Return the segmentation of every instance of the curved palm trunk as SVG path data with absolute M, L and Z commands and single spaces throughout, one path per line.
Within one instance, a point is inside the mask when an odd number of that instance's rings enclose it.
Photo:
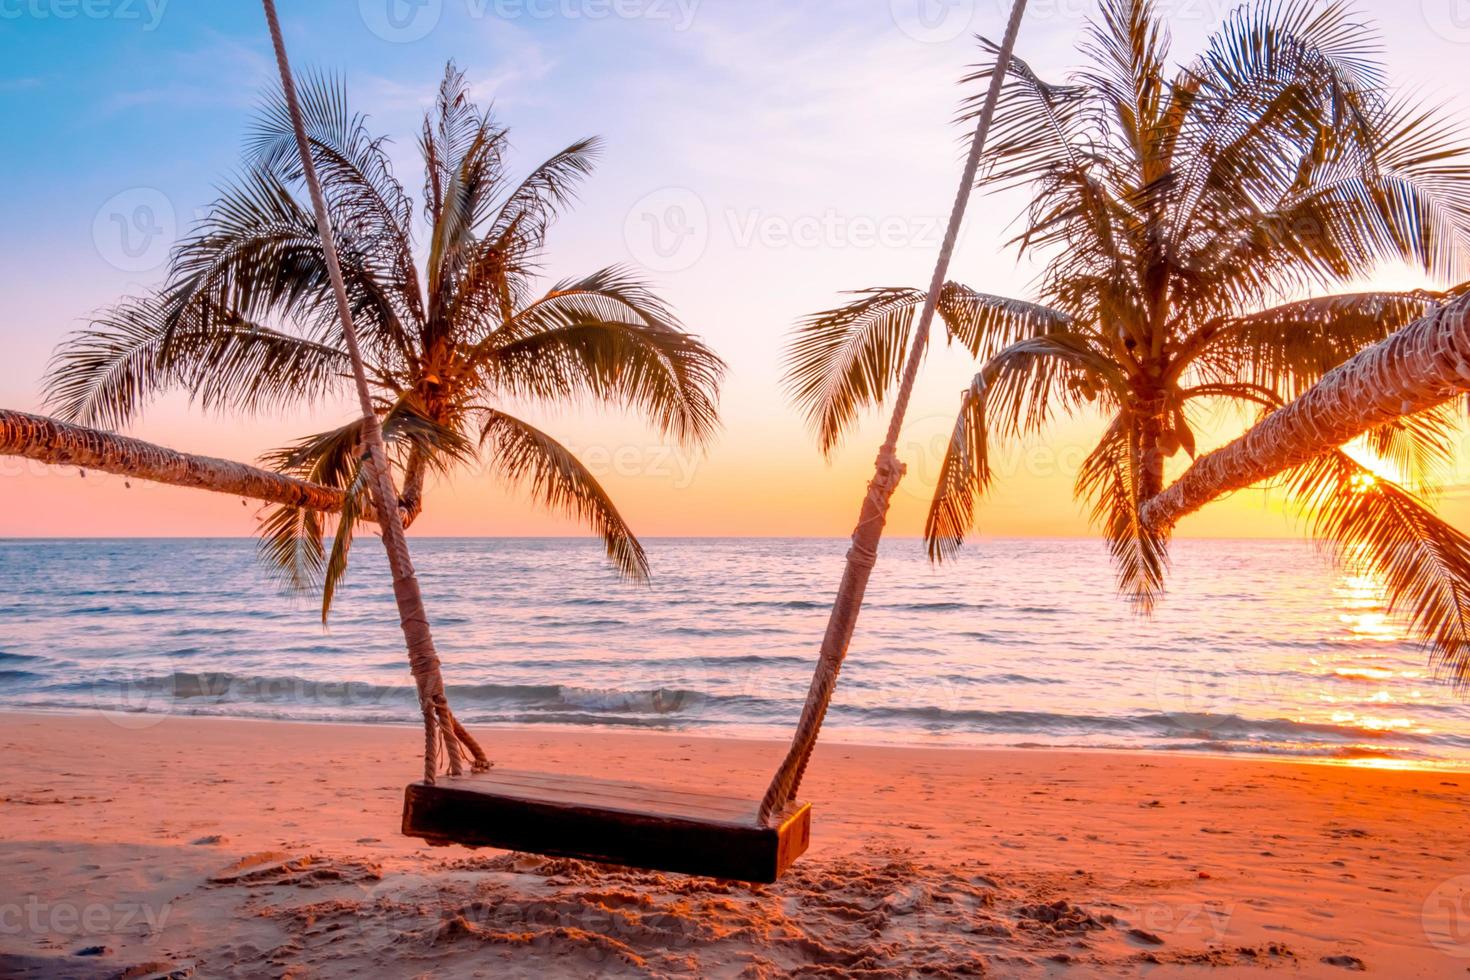
M 758 818 L 763 823 L 784 809 L 798 790 L 828 708 L 856 626 L 893 495 L 906 470 L 895 454 L 897 443 L 971 191 L 975 184 L 980 160 L 1018 34 L 1027 0 L 1015 0 L 987 96 L 979 116 L 963 176 L 895 400 L 893 413 L 851 541 L 842 578 L 819 653 L 818 663 L 792 743 L 760 804 Z
M 403 484 L 398 501 L 401 519 L 405 528 L 411 525 L 421 513 L 424 505 L 423 497 L 426 480 L 428 460 L 426 454 L 416 446 L 410 452 L 405 470 Z
M 1231 443 L 1198 459 L 1175 483 L 1144 506 L 1141 516 L 1145 524 L 1162 529 L 1171 528 L 1179 519 L 1223 495 L 1250 486 L 1332 450 L 1389 421 L 1435 407 L 1470 389 L 1470 299 L 1469 295 L 1412 324 L 1333 369 L 1301 397 L 1274 412 Z
M 456 721 L 447 702 L 441 668 L 404 531 L 381 430 L 372 399 L 323 194 L 317 176 L 273 0 L 262 0 L 277 64 L 329 274 L 363 416 L 363 440 L 369 456 L 372 498 L 379 515 L 383 542 L 392 574 L 394 592 L 425 723 L 425 782 L 433 783 L 438 772 L 438 746 L 443 745 L 451 775 L 462 772 L 461 751 L 469 751 L 474 770 L 489 768 L 489 761 L 473 738 Z
M 73 466 L 176 486 L 199 489 L 328 513 L 341 511 L 344 495 L 340 490 L 235 461 L 188 454 L 132 438 L 7 409 L 0 409 L 0 455 L 18 456 L 48 464 Z M 368 520 L 376 520 L 376 512 L 363 515 Z

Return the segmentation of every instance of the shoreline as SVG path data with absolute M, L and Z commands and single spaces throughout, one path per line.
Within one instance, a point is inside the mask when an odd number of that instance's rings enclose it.
M 813 847 L 781 883 L 763 888 L 497 852 L 431 848 L 396 835 L 403 788 L 419 772 L 421 741 L 399 725 L 340 725 L 168 716 L 142 728 L 123 728 L 99 714 L 0 712 L 0 739 L 9 763 L 0 773 L 0 893 L 0 975 L 99 977 L 137 963 L 193 964 L 197 976 L 523 976 L 906 977 L 922 971 L 1003 976 L 1185 974 L 1336 976 L 1360 969 L 1394 978 L 1463 975 L 1470 966 L 1469 780 L 1451 774 L 1176 754 L 1017 749 L 946 749 L 822 743 L 802 795 L 814 803 Z M 503 765 L 709 786 L 732 795 L 758 795 L 783 749 L 781 742 L 537 727 L 494 729 L 485 749 Z
M 888 740 L 828 725 L 823 731 L 822 740 L 844 746 L 873 749 L 912 749 L 921 751 L 1071 753 L 1140 757 L 1208 759 L 1231 761 L 1294 764 L 1340 768 L 1470 775 L 1470 759 L 1409 759 L 1374 753 L 1333 755 L 1264 750 L 1133 747 L 1118 745 L 1049 744 L 1042 742 L 966 742 L 967 733 L 943 733 L 927 741 L 908 740 L 901 733 Z M 139 719 L 139 727 L 150 727 L 167 719 L 227 723 L 250 723 L 374 729 L 420 729 L 423 723 L 417 719 L 358 721 L 331 719 L 288 718 L 206 713 L 179 713 L 129 712 L 73 706 L 26 705 L 13 707 L 0 704 L 0 714 L 77 717 L 99 714 Z M 784 746 L 789 739 L 750 730 L 736 731 L 713 728 L 703 730 L 608 724 L 573 725 L 556 722 L 472 722 L 467 723 L 473 731 L 548 731 L 570 736 L 580 733 L 601 733 L 759 743 Z M 1344 753 L 1351 753 L 1352 746 L 1343 746 Z

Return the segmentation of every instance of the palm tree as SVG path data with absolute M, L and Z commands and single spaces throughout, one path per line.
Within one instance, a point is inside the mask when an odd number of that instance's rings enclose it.
M 965 392 L 925 527 L 931 558 L 943 561 L 961 544 L 991 478 L 990 442 L 1035 433 L 1058 415 L 1102 413 L 1102 437 L 1078 471 L 1076 490 L 1109 542 L 1123 593 L 1146 612 L 1160 594 L 1167 563 L 1167 529 L 1140 520 L 1140 508 L 1164 489 L 1164 460 L 1182 450 L 1195 455 L 1195 429 L 1208 413 L 1228 407 L 1253 418 L 1305 392 L 1335 365 L 1460 295 L 1458 290 L 1331 294 L 1388 262 L 1406 261 L 1442 281 L 1463 279 L 1470 234 L 1470 168 L 1458 131 L 1440 112 L 1388 95 L 1374 37 L 1344 2 L 1254 0 L 1231 14 L 1188 68 L 1170 68 L 1170 38 L 1153 0 L 1105 0 L 1084 49 L 1091 63 L 1065 85 L 1043 82 L 1025 62 L 1012 60 L 985 163 L 993 187 L 1029 187 L 1033 196 L 1013 245 L 1048 258 L 1035 302 L 992 296 L 951 281 L 938 306 L 949 337 L 973 353 L 981 368 Z M 864 408 L 882 402 L 895 382 L 921 291 L 875 287 L 845 306 L 812 316 L 799 325 L 788 352 L 790 391 L 809 417 L 824 453 L 833 450 Z M 1384 549 L 1358 549 L 1365 540 L 1396 540 L 1421 549 L 1454 532 L 1402 486 L 1405 508 L 1378 508 L 1371 521 L 1340 519 L 1361 503 L 1363 486 L 1389 493 L 1389 483 L 1340 453 L 1331 466 L 1306 461 L 1287 476 L 1288 488 L 1318 516 L 1314 524 L 1357 558 L 1384 557 Z M 1417 488 L 1432 487 L 1452 459 L 1456 417 L 1443 405 L 1380 423 L 1365 435 L 1370 450 L 1400 468 Z M 1428 561 L 1399 598 L 1409 607 L 1470 582 L 1470 561 Z M 1453 637 L 1429 630 L 1443 653 L 1462 649 Z M 988 80 L 992 69 L 984 66 L 966 81 Z
M 333 513 L 341 511 L 346 495 L 339 489 L 321 486 L 283 474 L 233 461 L 184 453 L 125 436 L 68 424 L 51 418 L 0 408 L 0 455 L 27 458 L 50 465 L 67 465 L 160 483 Z M 375 519 L 375 513 L 365 512 L 362 519 Z
M 373 400 L 396 474 L 402 521 L 412 523 L 424 506 L 425 477 L 480 457 L 543 504 L 587 523 L 602 536 L 608 556 L 625 575 L 642 578 L 648 571 L 643 549 L 596 478 L 564 445 L 507 410 L 507 403 L 562 405 L 589 402 L 641 412 L 665 435 L 688 445 L 704 446 L 717 430 L 716 398 L 724 365 L 644 283 L 616 266 L 536 290 L 550 225 L 594 166 L 598 140 L 580 139 L 515 181 L 507 170 L 508 131 L 475 105 L 463 74 L 450 63 L 418 140 L 425 167 L 423 271 L 415 265 L 414 204 L 390 168 L 385 139 L 370 134 L 364 117 L 351 111 L 341 81 L 318 77 L 301 86 L 301 106 L 312 157 L 323 191 Z M 110 428 L 126 425 L 158 392 L 183 388 L 204 409 L 254 412 L 314 404 L 351 392 L 352 365 L 312 207 L 300 199 L 304 176 L 287 103 L 279 91 L 269 99 L 247 138 L 245 167 L 172 256 L 167 281 L 156 293 L 121 303 L 59 347 L 47 380 L 49 402 L 61 419 Z M 362 419 L 268 454 L 275 469 L 346 493 L 334 530 L 309 507 L 278 505 L 263 522 L 262 553 L 294 588 L 322 587 L 324 617 L 347 564 L 354 525 L 371 501 Z
M 1299 492 L 1327 494 L 1311 512 L 1314 528 L 1320 536 L 1350 545 L 1349 558 L 1377 570 L 1382 577 L 1390 606 L 1406 607 L 1417 632 L 1426 639 L 1439 665 L 1462 690 L 1470 684 L 1470 538 L 1430 514 L 1422 501 L 1401 487 L 1366 473 L 1338 447 L 1407 414 L 1434 410 L 1470 388 L 1470 298 L 1467 294 L 1332 369 L 1304 394 L 1266 417 L 1231 443 L 1196 459 L 1172 485 L 1142 506 L 1143 525 L 1168 530 L 1182 517 L 1221 496 L 1291 470 Z

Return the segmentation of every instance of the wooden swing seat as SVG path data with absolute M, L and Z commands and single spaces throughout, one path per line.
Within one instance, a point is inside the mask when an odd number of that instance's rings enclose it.
M 768 827 L 758 820 L 759 802 L 690 790 L 649 786 L 625 781 L 495 768 L 488 773 L 442 778 L 434 784 L 415 782 L 406 788 L 402 832 L 440 846 L 493 847 L 678 873 L 760 883 L 773 883 L 807 849 L 810 839 L 810 804 L 792 801 Z

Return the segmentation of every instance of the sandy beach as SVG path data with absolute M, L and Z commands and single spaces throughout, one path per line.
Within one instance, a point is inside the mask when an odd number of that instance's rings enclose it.
M 226 720 L 0 713 L 0 836 L 5 880 L 0 901 L 0 976 L 497 977 L 673 976 L 776 977 L 1255 975 L 1336 976 L 1360 970 L 1386 977 L 1445 977 L 1470 973 L 1470 775 L 1139 754 L 821 746 L 804 794 L 815 802 L 814 845 L 792 874 L 774 887 L 747 886 L 496 852 L 430 848 L 396 834 L 402 790 L 418 766 L 415 730 Z M 780 748 L 775 743 L 588 731 L 489 729 L 486 741 L 500 760 L 591 774 L 638 773 L 664 783 L 699 782 L 755 794 Z

